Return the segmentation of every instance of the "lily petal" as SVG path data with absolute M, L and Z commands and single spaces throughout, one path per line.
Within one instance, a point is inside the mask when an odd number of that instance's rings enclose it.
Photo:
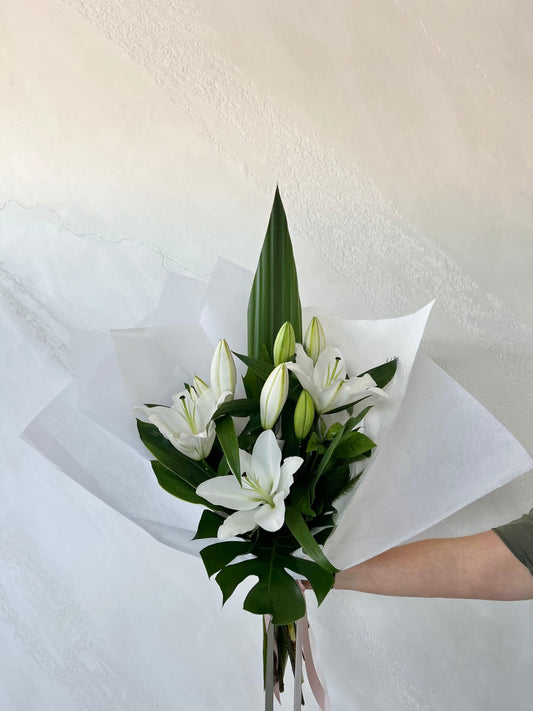
M 278 484 L 280 472 L 281 452 L 275 436 L 272 430 L 266 430 L 260 434 L 255 443 L 252 454 L 253 474 L 261 488 L 270 493 L 274 492 Z
M 226 539 L 249 531 L 255 528 L 257 524 L 254 518 L 255 509 L 252 511 L 238 511 L 227 517 L 222 525 L 218 528 L 217 537 L 220 539 Z
M 183 429 L 183 418 L 178 415 L 172 408 L 161 406 L 157 406 L 152 408 L 147 408 L 147 413 L 149 421 L 157 427 L 163 436 L 169 438 Z
M 287 495 L 294 479 L 294 474 L 301 466 L 304 460 L 300 457 L 296 456 L 286 458 L 280 468 L 280 476 L 277 488 L 279 492 L 284 492 L 285 496 Z M 278 495 L 274 496 L 274 502 Z
M 271 532 L 279 530 L 283 526 L 285 513 L 285 505 L 284 501 L 285 497 L 284 493 L 280 492 L 274 496 L 274 506 L 270 506 L 269 504 L 265 504 L 258 509 L 254 515 L 255 522 L 264 529 Z
M 252 456 L 251 454 L 243 450 L 239 449 L 240 469 L 241 475 L 245 473 L 249 475 L 249 474 L 253 473 L 253 469 Z
M 201 483 L 196 489 L 197 494 L 211 503 L 240 511 L 245 510 L 251 510 L 257 507 L 259 499 L 257 493 L 241 485 L 233 475 L 222 476 L 214 477 Z

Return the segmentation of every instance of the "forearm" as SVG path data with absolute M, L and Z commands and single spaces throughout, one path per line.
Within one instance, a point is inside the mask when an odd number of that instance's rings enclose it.
M 340 572 L 336 576 L 335 588 L 348 589 L 384 595 L 419 597 L 437 597 L 503 600 L 517 600 L 533 598 L 533 575 L 509 550 L 494 532 L 489 531 L 472 536 L 446 539 L 429 539 L 408 544 L 394 548 L 361 564 Z

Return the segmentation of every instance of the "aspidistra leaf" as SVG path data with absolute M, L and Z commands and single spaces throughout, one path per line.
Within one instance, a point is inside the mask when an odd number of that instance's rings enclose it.
M 248 308 L 248 355 L 261 360 L 261 350 L 264 345 L 272 359 L 273 344 L 279 328 L 288 320 L 294 328 L 296 341 L 302 342 L 301 306 L 299 297 L 297 273 L 285 212 L 278 189 L 276 189 L 273 205 L 250 296 Z

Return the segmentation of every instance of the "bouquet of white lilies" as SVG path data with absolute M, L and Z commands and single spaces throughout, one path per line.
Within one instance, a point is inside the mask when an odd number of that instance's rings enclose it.
M 412 314 L 380 320 L 343 319 L 312 308 L 301 310 L 296 269 L 283 206 L 277 191 L 255 278 L 244 268 L 219 259 L 209 280 L 169 273 L 158 306 L 134 327 L 102 332 L 72 331 L 75 378 L 27 427 L 23 437 L 82 486 L 161 542 L 194 556 L 200 550 L 208 575 L 215 575 L 225 602 L 247 577 L 252 577 L 243 607 L 266 618 L 265 708 L 270 711 L 276 681 L 282 691 L 284 668 L 289 657 L 295 672 L 295 706 L 301 701 L 302 647 L 309 683 L 322 711 L 328 708 L 327 692 L 312 661 L 301 578 L 308 579 L 320 604 L 333 586 L 336 567 L 348 567 L 406 541 L 531 468 L 531 457 L 504 427 L 448 375 L 419 350 L 432 302 Z M 136 430 L 130 410 L 135 405 L 139 416 Z M 245 313 L 248 296 L 247 336 Z
M 305 615 L 305 600 L 294 576 L 308 579 L 320 604 L 333 586 L 336 569 L 327 559 L 321 547 L 335 527 L 336 501 L 353 487 L 377 444 L 361 431 L 368 411 L 387 394 L 383 390 L 397 371 L 395 358 L 360 374 L 348 374 L 342 352 L 328 341 L 318 317 L 312 317 L 302 340 L 302 318 L 295 265 L 282 201 L 277 190 L 271 216 L 251 293 L 248 310 L 248 354 L 233 353 L 225 339 L 218 343 L 211 362 L 209 386 L 198 374 L 173 399 L 171 407 L 151 404 L 137 407 L 139 436 L 155 458 L 151 464 L 160 485 L 174 496 L 206 507 L 198 526 L 195 539 L 219 538 L 200 552 L 209 575 L 215 575 L 225 601 L 248 575 L 259 578 L 244 600 L 244 608 L 253 613 L 271 616 L 274 626 L 287 627 Z M 292 657 L 288 634 L 278 634 L 278 664 L 273 673 L 282 687 L 286 656 Z M 236 397 L 237 373 L 234 356 L 246 366 L 243 397 Z

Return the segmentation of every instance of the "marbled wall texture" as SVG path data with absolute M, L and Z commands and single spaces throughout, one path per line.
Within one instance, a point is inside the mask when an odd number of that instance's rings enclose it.
M 438 298 L 423 348 L 533 451 L 533 238 L 533 8 L 523 0 L 470 0 L 428 3 L 421 0 L 348 1 L 164 0 L 0 0 L 0 276 L 4 465 L 1 502 L 3 535 L 0 664 L 0 706 L 10 710 L 73 709 L 210 709 L 221 694 L 218 708 L 251 708 L 260 686 L 257 666 L 242 652 L 239 665 L 252 671 L 229 693 L 220 646 L 230 638 L 231 613 L 255 640 L 254 621 L 243 622 L 237 607 L 219 622 L 216 593 L 205 604 L 202 632 L 220 641 L 201 650 L 212 679 L 194 693 L 185 684 L 197 675 L 178 638 L 192 638 L 182 609 L 193 604 L 184 577 L 192 576 L 199 589 L 209 588 L 196 561 L 162 549 L 66 479 L 17 439 L 18 433 L 71 376 L 68 329 L 125 327 L 143 316 L 157 298 L 166 269 L 208 273 L 218 254 L 253 268 L 275 185 L 279 183 L 287 209 L 307 300 L 316 299 L 312 286 L 320 279 L 324 298 L 334 303 L 341 293 L 351 292 L 362 316 L 396 316 Z M 314 621 L 327 658 L 339 657 L 327 672 L 335 711 L 357 707 L 368 711 L 530 708 L 532 604 L 390 601 L 337 595 Z M 533 483 L 528 475 L 445 521 L 435 531 L 453 535 L 497 524 L 531 506 Z M 117 554 L 136 558 L 119 567 Z M 121 596 L 134 588 L 133 602 Z

